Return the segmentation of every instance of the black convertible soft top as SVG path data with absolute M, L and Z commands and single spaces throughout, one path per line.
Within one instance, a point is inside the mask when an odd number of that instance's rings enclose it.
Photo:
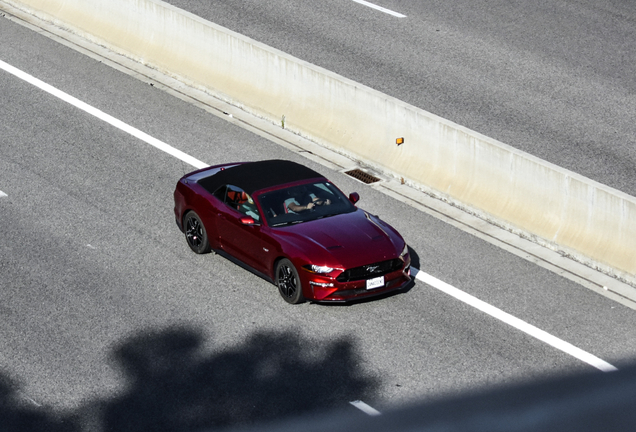
M 227 184 L 239 187 L 249 194 L 259 190 L 274 186 L 280 185 L 297 181 L 318 178 L 324 178 L 324 176 L 313 170 L 297 163 L 285 160 L 264 160 L 266 161 L 251 162 L 245 163 L 228 168 L 208 177 L 200 179 L 198 183 L 208 191 L 212 193 L 217 190 L 220 186 Z

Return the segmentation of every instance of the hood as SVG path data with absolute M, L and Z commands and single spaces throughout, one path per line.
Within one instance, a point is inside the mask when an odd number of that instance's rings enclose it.
M 398 257 L 404 245 L 402 237 L 391 227 L 378 218 L 359 209 L 354 212 L 325 218 L 281 228 L 279 233 L 291 243 L 304 252 L 310 262 L 345 268 L 351 268 Z

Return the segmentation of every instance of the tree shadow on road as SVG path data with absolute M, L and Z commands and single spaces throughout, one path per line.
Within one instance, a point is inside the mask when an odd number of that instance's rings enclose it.
M 42 407 L 38 407 L 21 396 L 17 384 L 5 375 L 0 374 L 0 431 L 5 432 L 79 432 L 78 425 L 68 419 L 64 419 L 51 412 L 47 409 Z
M 181 432 L 249 424 L 322 411 L 336 407 L 345 407 L 348 401 L 372 397 L 377 385 L 375 380 L 364 376 L 359 365 L 359 359 L 350 340 L 344 339 L 329 342 L 320 346 L 291 332 L 257 332 L 243 343 L 227 350 L 209 355 L 202 352 L 204 339 L 198 331 L 188 328 L 172 328 L 167 330 L 136 336 L 126 341 L 115 350 L 115 357 L 129 378 L 129 390 L 122 396 L 102 403 L 99 409 L 103 430 L 120 432 L 147 431 L 163 432 L 172 431 Z
M 113 352 L 113 357 L 127 378 L 126 389 L 121 395 L 112 398 L 94 400 L 72 412 L 56 413 L 19 397 L 21 393 L 9 378 L 0 373 L 0 432 L 82 432 L 86 431 L 149 432 L 181 432 L 249 425 L 346 407 L 349 401 L 373 398 L 379 382 L 363 373 L 360 359 L 351 340 L 345 338 L 320 342 L 304 338 L 291 331 L 254 333 L 244 342 L 224 350 L 205 351 L 206 341 L 201 331 L 186 327 L 173 327 L 166 329 L 141 333 L 122 342 Z

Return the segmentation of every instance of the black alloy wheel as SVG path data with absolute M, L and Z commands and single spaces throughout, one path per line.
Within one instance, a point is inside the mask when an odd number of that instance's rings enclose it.
M 275 281 L 281 295 L 285 301 L 291 304 L 296 304 L 304 302 L 304 297 L 302 293 L 302 288 L 299 276 L 296 269 L 289 259 L 282 259 L 277 264 L 275 273 L 276 277 Z
M 186 240 L 189 246 L 195 253 L 200 254 L 208 253 L 211 250 L 206 231 L 204 226 L 199 216 L 193 211 L 186 214 L 184 222 L 184 228 Z

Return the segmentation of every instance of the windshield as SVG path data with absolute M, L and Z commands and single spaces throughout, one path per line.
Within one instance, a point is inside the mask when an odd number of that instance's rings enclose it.
M 277 190 L 260 194 L 257 198 L 263 211 L 268 224 L 273 227 L 282 226 L 309 221 L 355 211 L 355 207 L 341 191 L 329 182 L 316 182 Z

